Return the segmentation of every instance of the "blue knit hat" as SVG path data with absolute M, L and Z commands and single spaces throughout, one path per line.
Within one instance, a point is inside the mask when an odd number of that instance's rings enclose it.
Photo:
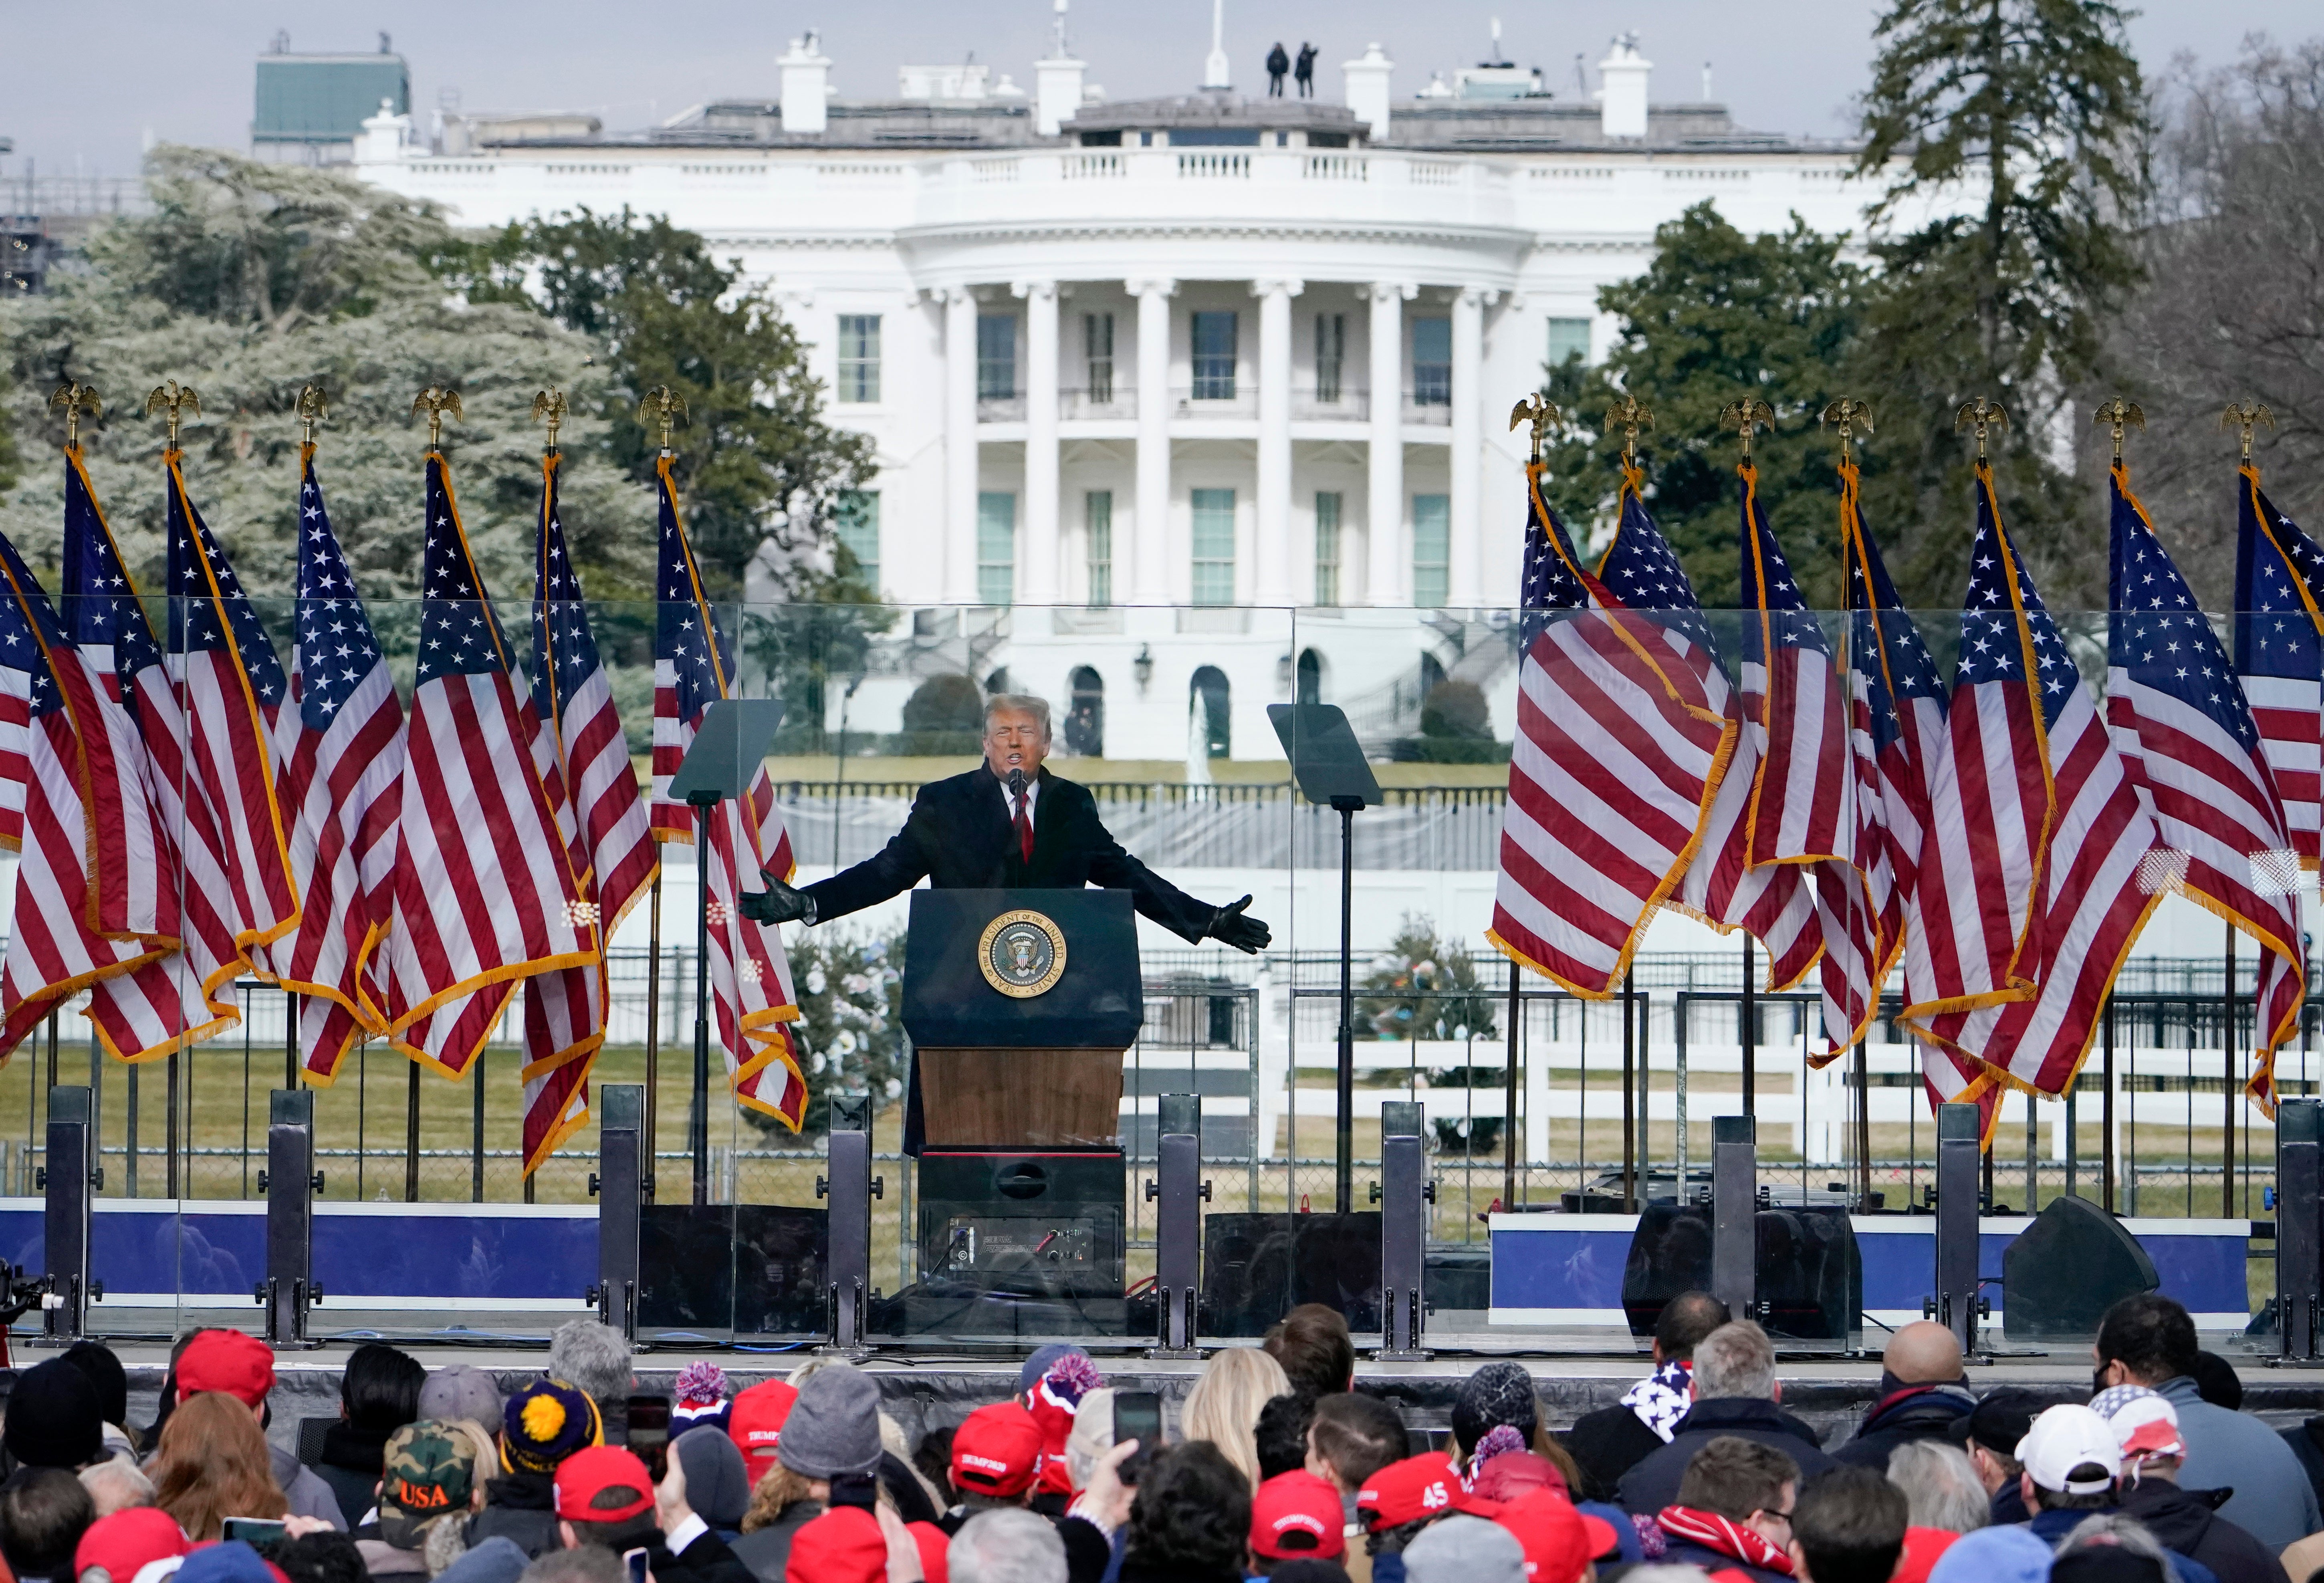
M 588 1394 L 567 1383 L 543 1377 L 531 1382 L 509 1398 L 504 1408 L 502 1454 L 503 1467 L 511 1473 L 552 1474 L 567 1457 L 583 1449 L 603 1444 L 602 1417 Z

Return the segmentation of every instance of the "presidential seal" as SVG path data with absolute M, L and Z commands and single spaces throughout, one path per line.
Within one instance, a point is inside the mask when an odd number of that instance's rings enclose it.
M 1066 961 L 1066 943 L 1061 930 L 1050 918 L 1034 910 L 1015 910 L 994 917 L 982 933 L 979 948 L 979 962 L 984 977 L 993 989 L 1011 998 L 1023 999 L 1039 996 L 1053 988 L 1060 977 Z

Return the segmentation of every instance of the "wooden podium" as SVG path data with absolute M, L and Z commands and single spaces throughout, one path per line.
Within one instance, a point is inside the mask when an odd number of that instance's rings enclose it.
M 1130 894 L 1125 891 L 1051 889 L 921 890 L 912 894 L 902 1017 L 914 1046 L 923 1130 L 916 1203 L 921 1279 L 905 1293 L 905 1325 L 912 1333 L 1038 1337 L 1124 1334 L 1127 1173 L 1119 1136 L 1123 1053 L 1138 1037 L 1144 1007 Z
M 1137 1038 L 1144 1008 L 1131 898 L 1127 891 L 1041 889 L 916 891 L 912 894 L 902 1017 L 918 1063 L 927 1146 L 995 1150 L 1114 1146 L 1119 1134 L 1122 1054 Z

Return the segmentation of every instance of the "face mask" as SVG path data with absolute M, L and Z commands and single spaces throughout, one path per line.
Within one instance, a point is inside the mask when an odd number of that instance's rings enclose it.
M 2107 1377 L 2107 1366 L 2100 1365 L 2093 1369 L 2093 1396 L 2109 1388 Z

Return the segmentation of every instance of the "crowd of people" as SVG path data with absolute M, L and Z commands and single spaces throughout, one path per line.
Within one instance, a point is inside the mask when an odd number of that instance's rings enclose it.
M 1148 1422 L 1151 1398 L 1120 1398 L 1083 1349 L 1051 1346 L 1025 1361 L 1013 1394 L 912 1440 L 886 1411 L 875 1376 L 833 1359 L 738 1390 L 716 1364 L 687 1365 L 667 1405 L 631 1423 L 634 1360 L 618 1332 L 582 1321 L 558 1331 L 544 1372 L 506 1394 L 495 1376 L 462 1364 L 434 1370 L 385 1344 L 357 1347 L 342 1372 L 340 1410 L 307 1463 L 267 1431 L 274 1355 L 242 1331 L 203 1329 L 179 1342 L 152 1425 L 130 1428 L 126 1373 L 110 1350 L 88 1341 L 10 1378 L 0 1425 L 0 1583 L 2324 1583 L 2324 1415 L 2282 1433 L 2242 1411 L 2234 1370 L 2200 1349 L 2187 1311 L 2155 1293 L 2117 1303 L 2099 1330 L 2089 1403 L 2052 1403 L 2027 1388 L 1971 1389 L 1951 1333 L 1924 1321 L 1893 1333 L 1877 1397 L 1851 1436 L 1831 1447 L 1783 1405 L 1773 1347 L 1760 1327 L 1691 1292 L 1663 1308 L 1646 1378 L 1561 1432 L 1545 1423 L 1532 1376 L 1517 1362 L 1487 1362 L 1461 1383 L 1443 1438 L 1355 1385 L 1353 1339 L 1335 1311 L 1297 1308 L 1258 1346 L 1215 1353 L 1156 1445 L 1122 1431 Z

